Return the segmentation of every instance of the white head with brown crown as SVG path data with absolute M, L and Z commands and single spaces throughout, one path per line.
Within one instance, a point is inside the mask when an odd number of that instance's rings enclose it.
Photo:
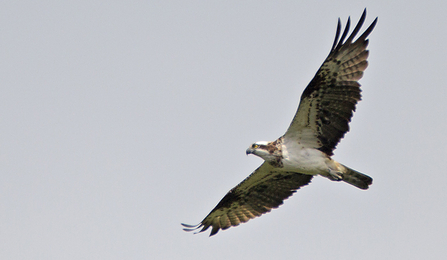
M 278 166 L 279 161 L 281 160 L 282 156 L 281 144 L 282 138 L 272 142 L 266 141 L 259 141 L 254 143 L 246 150 L 246 154 L 253 154 L 263 159 L 273 165 Z

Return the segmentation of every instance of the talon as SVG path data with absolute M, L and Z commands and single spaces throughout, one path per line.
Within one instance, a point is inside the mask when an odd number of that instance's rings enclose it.
M 329 170 L 329 173 L 328 177 L 330 180 L 337 181 L 341 181 L 343 178 L 342 173 L 331 170 Z

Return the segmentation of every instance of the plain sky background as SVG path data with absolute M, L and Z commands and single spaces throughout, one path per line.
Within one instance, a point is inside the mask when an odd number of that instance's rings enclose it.
M 447 1 L 81 1 L 19 1 L 3 1 L 0 5 L 0 259 L 353 259 L 444 259 L 447 254 L 447 123 L 446 84 Z M 335 159 L 374 178 L 374 184 L 366 191 L 318 177 L 288 200 L 277 210 L 209 238 L 209 232 L 196 235 L 182 231 L 180 223 L 198 224 L 228 191 L 252 172 L 262 161 L 259 157 L 245 155 L 245 149 L 255 141 L 274 140 L 284 133 L 296 110 L 302 92 L 330 51 L 339 16 L 345 25 L 348 15 L 355 24 L 366 6 L 368 13 L 364 29 L 378 16 L 378 24 L 370 36 L 370 65 L 361 81 L 363 97 L 351 124 L 351 130 L 336 148 Z

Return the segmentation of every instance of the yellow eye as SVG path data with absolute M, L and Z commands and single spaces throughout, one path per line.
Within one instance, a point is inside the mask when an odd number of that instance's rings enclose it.
M 259 145 L 255 144 L 252 145 L 253 149 L 255 149 L 259 147 Z

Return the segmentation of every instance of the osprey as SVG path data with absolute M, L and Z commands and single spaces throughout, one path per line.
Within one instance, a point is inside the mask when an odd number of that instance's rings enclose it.
M 299 188 L 309 184 L 314 175 L 320 175 L 334 181 L 342 181 L 365 190 L 372 184 L 372 178 L 348 167 L 332 159 L 333 151 L 340 140 L 349 130 L 349 123 L 355 110 L 357 102 L 361 99 L 359 80 L 363 77 L 363 72 L 367 67 L 368 50 L 366 50 L 368 43 L 367 37 L 371 33 L 377 22 L 377 17 L 359 38 L 353 41 L 365 20 L 366 14 L 366 8 L 350 36 L 346 39 L 350 25 L 350 17 L 340 39 L 341 25 L 339 18 L 335 38 L 330 53 L 316 74 L 302 94 L 298 109 L 289 127 L 283 136 L 272 142 L 263 141 L 252 144 L 246 151 L 247 155 L 253 154 L 264 159 L 264 163 L 242 182 L 228 192 L 212 211 L 197 225 L 182 224 L 186 232 L 201 229 L 198 233 L 205 231 L 212 226 L 210 236 L 215 235 L 220 229 L 224 230 L 266 213 L 279 206 Z

